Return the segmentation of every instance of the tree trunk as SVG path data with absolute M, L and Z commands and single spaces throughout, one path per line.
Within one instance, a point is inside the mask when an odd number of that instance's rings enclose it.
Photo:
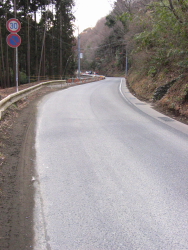
M 0 71 L 1 77 L 1 87 L 4 88 L 6 87 L 6 83 L 5 72 L 4 55 L 2 40 L 1 26 L 1 22 L 0 24 L 0 43 L 1 59 L 1 67 L 0 65 L 1 69 L 1 73 Z
M 60 54 L 59 52 L 60 56 L 60 65 L 59 72 L 61 78 L 62 76 L 62 14 L 60 10 Z
M 28 21 L 27 25 L 28 23 L 27 35 L 27 39 L 28 37 L 27 42 L 27 69 L 28 81 L 30 84 L 30 17 L 28 13 L 27 17 Z M 29 9 L 29 5 L 28 0 L 27 1 L 27 13 Z
M 54 55 L 53 57 L 54 49 L 54 29 L 52 29 L 52 49 L 51 58 L 50 67 L 51 75 L 54 76 L 54 65 L 53 67 L 54 63 Z M 53 7 L 54 5 L 54 1 L 52 0 L 52 13 L 54 18 L 54 11 Z
M 35 26 L 35 76 L 39 75 L 38 74 L 38 69 L 39 71 L 38 66 L 38 58 L 37 43 L 37 26 L 36 15 L 36 11 L 34 12 Z
M 8 45 L 6 45 L 6 87 L 10 87 L 10 82 L 9 67 L 9 62 L 8 49 Z M 7 21 L 7 13 L 6 15 L 6 23 Z

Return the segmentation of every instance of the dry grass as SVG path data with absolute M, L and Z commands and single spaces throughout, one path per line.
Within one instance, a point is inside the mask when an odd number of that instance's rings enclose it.
M 156 108 L 163 112 L 173 116 L 178 120 L 182 121 L 188 125 L 188 74 L 182 77 L 177 81 L 173 85 L 164 96 L 163 98 L 155 103 Z M 166 74 L 165 75 L 163 71 L 154 78 L 145 75 L 141 75 L 135 71 L 133 71 L 128 75 L 128 80 L 130 87 L 134 91 L 138 98 L 144 99 L 152 102 L 154 92 L 158 87 L 162 86 L 171 81 L 177 77 L 174 72 L 170 74 Z

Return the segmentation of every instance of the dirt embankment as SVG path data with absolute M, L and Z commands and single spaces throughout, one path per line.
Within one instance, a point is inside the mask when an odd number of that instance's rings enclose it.
M 175 119 L 188 125 L 188 74 L 180 75 L 171 74 L 169 75 L 162 75 L 162 73 L 154 77 L 150 77 L 145 75 L 140 75 L 133 71 L 129 73 L 128 80 L 129 87 L 130 91 L 134 93 L 138 98 L 145 101 L 152 102 L 155 109 L 162 113 Z
M 35 150 L 34 145 L 35 141 L 35 118 L 37 103 L 42 96 L 53 91 L 51 88 L 45 87 L 38 91 L 33 93 L 26 98 L 11 106 L 7 111 L 5 115 L 0 122 L 0 249 L 5 250 L 25 250 L 33 248 L 32 244 L 33 234 L 32 230 L 33 224 L 32 212 L 34 204 L 33 200 L 34 190 L 32 177 L 35 175 L 34 170 Z M 15 89 L 5 91 L 9 94 Z M 3 90 L 0 90 L 0 95 L 3 96 Z

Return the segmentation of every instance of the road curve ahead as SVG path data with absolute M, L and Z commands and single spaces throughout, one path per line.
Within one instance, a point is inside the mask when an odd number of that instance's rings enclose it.
M 169 126 L 173 121 L 162 119 L 156 119 L 142 111 L 138 99 L 133 106 L 130 100 L 126 101 L 126 91 L 120 90 L 121 78 L 107 78 L 106 80 L 73 87 L 60 91 L 52 93 L 44 98 L 39 105 L 38 112 L 36 138 L 36 178 L 35 185 L 36 189 L 34 214 L 35 220 L 35 245 L 34 250 L 147 250 L 183 250 L 188 249 L 188 135 Z M 160 118 L 165 116 L 158 113 Z

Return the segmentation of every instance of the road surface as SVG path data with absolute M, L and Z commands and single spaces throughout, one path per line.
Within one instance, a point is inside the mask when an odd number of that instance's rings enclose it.
M 39 104 L 36 134 L 36 167 L 35 186 L 36 190 L 34 215 L 35 219 L 35 250 L 132 250 L 136 249 L 151 250 L 171 250 L 188 249 L 188 128 L 155 111 L 129 94 L 121 78 L 108 78 L 102 81 L 73 87 L 47 95 Z

